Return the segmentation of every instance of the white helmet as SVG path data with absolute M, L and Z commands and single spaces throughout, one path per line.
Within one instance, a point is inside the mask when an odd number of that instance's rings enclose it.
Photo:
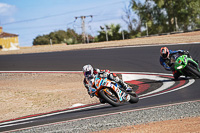
M 91 77 L 93 74 L 93 67 L 89 64 L 82 67 L 84 68 L 82 70 L 85 77 Z

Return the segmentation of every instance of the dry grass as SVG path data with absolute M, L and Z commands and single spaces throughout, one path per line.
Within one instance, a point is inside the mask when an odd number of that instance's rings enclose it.
M 127 46 L 136 45 L 140 45 L 159 44 L 166 44 L 183 43 L 200 42 L 200 31 L 195 31 L 197 32 L 193 32 L 178 34 L 167 35 L 150 37 L 139 38 L 124 40 L 117 41 L 113 41 L 97 43 L 84 44 L 68 45 L 63 44 L 49 45 L 38 46 L 26 47 L 21 47 L 20 50 L 10 51 L 1 51 L 0 54 L 15 54 L 34 53 L 45 52 L 62 51 L 80 49 L 97 48 L 108 47 Z

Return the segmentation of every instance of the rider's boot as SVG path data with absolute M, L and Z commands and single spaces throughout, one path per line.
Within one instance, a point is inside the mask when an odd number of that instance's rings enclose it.
M 178 71 L 173 71 L 173 74 L 174 80 L 178 80 L 178 79 L 181 75 L 182 74 Z
M 103 99 L 99 98 L 100 103 L 105 104 L 107 102 Z
M 95 96 L 96 89 L 92 88 L 89 88 L 88 90 L 88 94 L 89 94 L 91 98 Z
M 128 85 L 121 80 L 119 80 L 119 84 L 128 92 L 132 92 L 132 88 L 128 87 Z
M 194 61 L 198 64 L 199 64 L 199 60 L 194 59 Z
M 133 91 L 132 88 L 129 87 L 125 90 L 128 92 L 132 92 Z

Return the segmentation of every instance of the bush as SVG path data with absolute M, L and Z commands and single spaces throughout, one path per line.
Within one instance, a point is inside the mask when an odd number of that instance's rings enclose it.
M 34 45 L 46 45 L 50 44 L 50 39 L 52 40 L 52 44 L 54 44 L 67 43 L 68 45 L 72 44 L 76 44 L 81 42 L 81 38 L 80 40 L 81 35 L 78 35 L 75 31 L 71 29 L 67 29 L 67 31 L 61 30 L 60 30 L 53 32 L 49 33 L 51 34 L 40 36 L 38 36 L 34 39 L 33 44 Z

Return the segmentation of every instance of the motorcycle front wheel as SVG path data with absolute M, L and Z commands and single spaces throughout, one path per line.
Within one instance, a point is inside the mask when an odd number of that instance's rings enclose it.
M 115 107 L 119 106 L 123 103 L 125 102 L 121 102 L 118 98 L 116 92 L 114 91 L 110 88 L 105 88 L 107 89 L 103 89 L 99 91 L 99 96 L 106 101 L 106 102 Z

